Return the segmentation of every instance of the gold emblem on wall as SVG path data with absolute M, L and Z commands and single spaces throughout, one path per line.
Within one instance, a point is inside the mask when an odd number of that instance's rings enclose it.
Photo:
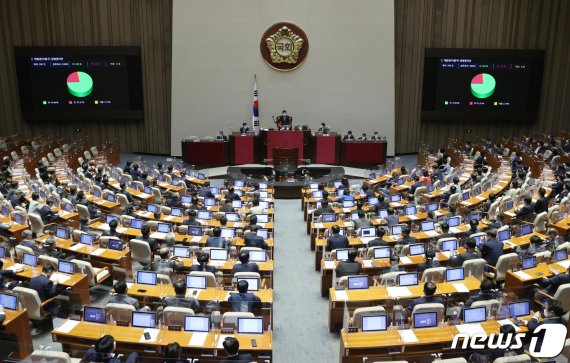
M 302 64 L 308 52 L 308 40 L 305 33 L 296 25 L 289 23 L 278 23 L 273 25 L 263 34 L 260 45 L 262 56 L 268 65 L 275 69 L 283 71 L 289 71 L 295 69 Z

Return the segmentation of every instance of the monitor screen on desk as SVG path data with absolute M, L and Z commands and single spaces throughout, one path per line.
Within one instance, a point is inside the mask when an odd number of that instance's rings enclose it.
M 504 203 L 504 211 L 507 211 L 513 209 L 514 205 L 514 203 L 511 199 L 511 201 L 508 201 Z
M 211 192 L 211 193 L 215 195 L 219 195 L 220 193 L 220 188 L 216 187 L 211 187 L 209 188 Z
M 324 223 L 331 222 L 335 222 L 336 220 L 336 214 L 334 213 L 324 213 L 320 216 L 322 216 L 322 222 Z
M 323 192 L 321 191 L 313 191 L 312 193 L 312 197 L 316 199 L 321 199 L 323 196 Z
M 62 239 L 67 239 L 68 237 L 68 233 L 67 229 L 58 227 L 56 231 L 56 237 Z
M 478 212 L 472 212 L 469 216 L 469 221 L 479 221 L 483 218 L 481 218 L 481 214 Z
M 531 256 L 522 259 L 522 269 L 528 269 L 535 268 L 537 264 L 536 262 L 536 258 L 535 256 Z
M 17 310 L 17 296 L 15 295 L 10 294 L 6 293 L 0 293 L 0 305 L 2 305 L 5 309 L 12 310 Z
M 245 184 L 243 180 L 235 180 L 234 183 L 234 187 L 240 188 L 244 187 Z
M 122 251 L 123 247 L 123 244 L 121 240 L 115 239 L 109 239 L 108 244 L 108 248 L 112 250 L 121 251 Z
M 137 283 L 139 284 L 152 285 L 156 285 L 157 281 L 157 273 L 153 272 L 143 271 L 138 271 L 137 274 Z
M 232 207 L 235 208 L 242 208 L 242 201 L 240 200 L 233 200 L 232 203 Z
M 5 216 L 7 216 L 9 213 L 8 208 L 4 205 L 3 205 L 1 210 L 1 214 Z
M 451 240 L 446 240 L 442 241 L 441 246 L 442 251 L 452 251 L 457 250 L 458 245 L 458 241 L 455 239 L 449 239 Z
M 568 258 L 568 251 L 565 247 L 564 249 L 558 250 L 554 252 L 554 258 L 556 262 L 561 261 L 567 260 Z
M 246 281 L 248 284 L 248 291 L 259 291 L 259 279 L 255 277 L 245 277 L 241 278 L 241 277 L 236 279 L 236 283 L 238 283 L 241 281 Z
M 210 316 L 184 316 L 184 330 L 192 332 L 201 332 L 208 333 L 210 330 Z
M 0 246 L 0 258 L 2 258 L 2 259 L 6 257 L 6 248 L 2 246 Z
M 143 189 L 144 193 L 149 194 L 153 194 L 152 189 L 151 187 L 145 186 Z
M 351 249 L 336 249 L 336 260 L 339 261 L 344 261 L 348 260 L 348 254 L 350 250 Z
M 142 229 L 144 222 L 143 220 L 137 219 L 133 219 L 135 220 L 131 220 L 130 227 L 130 228 L 137 229 Z
M 398 285 L 402 287 L 409 286 L 414 286 L 418 285 L 418 273 L 406 273 L 398 275 Z
M 257 214 L 257 223 L 268 223 L 269 221 L 269 215 L 267 214 Z
M 465 201 L 469 199 L 470 197 L 470 192 L 468 191 L 466 191 L 462 193 L 462 200 Z
M 530 224 L 525 224 L 520 227 L 520 235 L 523 236 L 533 233 L 533 230 L 534 226 Z
M 339 188 L 342 186 L 342 182 L 340 181 L 335 181 L 333 184 L 334 188 L 338 189 Z
M 419 244 L 410 244 L 409 247 L 409 254 L 410 256 L 423 255 L 425 252 L 425 245 L 421 243 Z
M 373 256 L 375 259 L 390 258 L 391 255 L 391 251 L 390 247 L 375 247 L 373 251 L 374 251 L 374 256 Z
M 114 215 L 107 215 L 105 218 L 106 223 L 108 224 L 112 221 L 114 220 L 118 222 L 119 222 L 119 217 L 118 217 Z
M 461 219 L 459 216 L 455 216 L 447 219 L 447 224 L 448 222 L 449 227 L 456 227 L 460 225 L 461 223 Z
M 435 225 L 433 221 L 423 221 L 421 224 L 421 228 L 422 232 L 424 232 L 431 231 L 435 229 Z
M 213 260 L 222 261 L 226 261 L 228 258 L 228 251 L 225 249 L 212 248 L 211 250 L 210 248 L 210 259 Z
M 463 311 L 463 322 L 467 324 L 470 323 L 478 323 L 485 322 L 487 317 L 486 306 L 482 306 L 480 307 L 468 308 L 464 308 Z
M 393 202 L 400 202 L 401 200 L 401 195 L 399 194 L 395 194 L 390 197 L 390 201 Z
M 25 220 L 24 216 L 18 213 L 16 213 L 15 216 L 15 222 L 18 224 L 23 224 L 21 225 L 25 224 Z
M 382 209 L 384 210 L 379 210 L 378 213 L 378 217 L 383 218 L 384 218 L 388 215 L 387 210 Z
M 132 312 L 132 326 L 134 327 L 147 328 L 154 328 L 156 325 L 156 313 L 150 312 Z
M 446 270 L 446 281 L 449 282 L 455 281 L 459 281 L 464 279 L 464 268 L 460 267 L 458 268 L 451 268 Z
M 197 176 L 196 174 L 197 179 L 204 180 L 206 179 L 206 177 L 204 173 L 197 173 Z
M 318 189 L 319 184 L 317 183 L 310 183 L 309 185 L 309 189 L 316 190 Z
M 159 207 L 156 205 L 152 205 L 152 204 L 147 206 L 147 211 L 151 213 L 155 213 L 159 212 Z
M 259 206 L 264 209 L 266 210 L 269 209 L 270 206 L 268 201 L 259 201 Z
M 187 204 L 191 203 L 191 201 L 192 197 L 188 195 L 185 195 L 181 196 L 181 202 Z
M 193 236 L 202 236 L 202 227 L 196 226 L 189 226 L 188 229 L 188 235 Z
M 211 218 L 211 213 L 208 211 L 198 211 L 197 215 L 197 219 L 208 220 L 212 219 Z
M 337 191 L 337 195 L 338 197 L 342 197 L 344 193 L 344 190 L 342 189 L 338 189 Z
M 265 250 L 251 250 L 248 252 L 249 256 L 249 261 L 252 262 L 266 262 L 267 259 L 267 255 Z
M 158 232 L 163 233 L 169 233 L 172 231 L 171 226 L 170 224 L 166 223 L 158 223 L 157 230 Z
M 95 235 L 88 234 L 86 233 L 82 233 L 80 236 L 80 240 L 79 242 L 86 245 L 92 246 L 95 240 Z
M 376 179 L 376 173 L 370 173 L 369 175 L 369 179 L 372 180 Z
M 116 198 L 114 194 L 111 194 L 109 193 L 106 198 L 107 200 L 107 201 L 115 203 L 113 202 L 116 202 Z
M 368 203 L 371 205 L 375 205 L 379 203 L 379 201 L 377 197 L 371 197 L 373 198 L 368 198 Z
M 173 254 L 175 257 L 188 258 L 190 257 L 190 248 L 188 247 L 181 247 L 175 246 L 173 250 Z
M 187 288 L 192 289 L 206 289 L 207 285 L 207 277 L 205 276 L 199 276 L 187 275 L 186 278 L 186 282 Z
M 179 208 L 171 208 L 171 214 L 169 215 L 177 217 L 182 217 L 183 215 L 183 210 Z
M 95 197 L 100 198 L 102 193 L 101 194 L 101 190 L 97 188 L 93 188 L 92 193 Z
M 434 185 L 431 185 L 427 186 L 427 192 L 429 193 L 431 193 L 435 190 L 435 186 Z
M 497 235 L 497 240 L 500 242 L 507 240 L 511 238 L 511 234 L 510 230 L 506 229 L 508 230 L 503 230 L 498 232 Z
M 260 236 L 265 240 L 269 238 L 269 233 L 268 229 L 258 229 L 257 232 L 257 236 Z
M 61 260 L 59 261 L 58 262 L 58 272 L 64 273 L 67 274 L 73 274 L 74 272 L 74 264 L 75 263 L 71 262 Z
M 381 331 L 387 331 L 387 315 L 362 315 L 362 332 Z
M 215 198 L 205 198 L 204 201 L 204 206 L 209 207 L 216 205 L 216 201 Z
M 263 190 L 268 188 L 268 184 L 266 183 L 259 183 L 259 189 Z
M 36 256 L 32 254 L 24 253 L 22 259 L 22 263 L 29 266 L 33 267 L 37 266 L 37 260 L 38 260 L 37 256 Z
M 238 318 L 237 321 L 238 334 L 263 334 L 263 318 Z
M 266 191 L 260 191 L 259 193 L 259 197 L 262 198 L 267 198 L 269 197 L 269 193 Z
M 225 216 L 227 220 L 227 221 L 232 222 L 238 222 L 240 219 L 240 217 L 238 213 L 226 213 Z
M 408 206 L 406 207 L 405 208 L 405 215 L 415 215 L 417 211 L 416 207 L 414 206 Z
M 228 239 L 233 239 L 235 235 L 235 230 L 231 228 L 221 228 L 221 237 Z
M 526 316 L 530 315 L 530 302 L 527 300 L 523 300 L 525 301 L 521 301 L 509 304 L 509 312 L 511 317 L 515 317 Z
M 434 211 L 438 210 L 438 204 L 436 203 L 430 203 L 425 206 L 427 211 Z
M 366 274 L 365 276 L 349 276 L 348 279 L 348 288 L 349 290 L 358 289 L 368 289 L 369 287 L 369 278 Z
M 352 212 L 351 215 L 351 220 L 354 221 L 359 219 L 358 212 Z
M 350 208 L 354 207 L 354 201 L 352 200 L 346 200 L 348 201 L 343 201 L 343 208 Z
M 395 225 L 391 227 L 391 235 L 401 235 L 402 231 L 402 225 Z
M 417 313 L 413 314 L 413 325 L 415 329 L 422 328 L 430 328 L 437 327 L 438 322 L 437 319 L 437 312 L 426 312 L 424 313 Z
M 367 228 L 362 228 L 360 232 L 361 232 L 361 237 L 375 237 L 376 235 L 376 228 L 374 227 L 365 227 Z
M 105 324 L 106 322 L 106 312 L 104 308 L 93 307 L 89 306 L 85 306 L 83 312 L 83 320 L 87 322 L 97 323 L 101 324 Z

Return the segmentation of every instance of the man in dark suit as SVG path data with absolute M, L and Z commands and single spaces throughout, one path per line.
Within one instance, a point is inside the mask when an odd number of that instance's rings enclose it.
M 356 230 L 367 227 L 371 227 L 372 223 L 369 219 L 365 217 L 365 213 L 363 210 L 359 210 L 357 214 L 358 214 L 358 219 L 357 219 L 353 221 L 354 225 L 354 229 Z
M 216 140 L 219 141 L 226 141 L 228 140 L 227 136 L 223 134 L 223 131 L 220 131 L 218 135 L 216 136 Z
M 382 247 L 389 246 L 389 244 L 387 241 L 383 240 L 383 238 L 385 234 L 386 233 L 384 228 L 380 227 L 379 226 L 376 230 L 376 236 L 373 240 L 369 241 L 368 246 L 369 248 L 374 247 Z
M 188 219 L 185 219 L 182 223 L 183 225 L 194 226 L 199 226 L 203 225 L 196 219 L 197 217 L 197 211 L 194 209 L 190 209 L 188 210 L 187 211 Z
M 280 123 L 281 128 L 290 128 L 292 123 L 292 117 L 287 115 L 287 111 L 283 109 L 282 114 L 282 115 L 277 117 L 277 122 Z
M 396 214 L 395 216 L 395 210 L 391 207 L 387 209 L 387 215 L 385 218 L 388 224 L 388 227 L 391 227 L 399 223 L 399 218 Z
M 35 255 L 39 255 L 40 253 L 39 247 L 38 244 L 33 241 L 33 232 L 30 230 L 24 230 L 22 233 L 22 239 L 19 245 L 30 248 L 32 249 Z
M 203 186 L 198 189 L 198 195 L 199 197 L 208 198 L 214 198 L 214 196 L 210 189 L 210 184 L 208 181 L 204 183 Z
M 230 187 L 229 186 L 228 191 L 225 196 L 225 200 L 234 201 L 234 200 L 236 201 L 241 199 L 240 197 L 235 191 L 234 187 Z
M 243 235 L 244 241 L 244 245 L 247 247 L 255 247 L 260 248 L 266 250 L 268 249 L 268 246 L 262 236 L 258 236 L 255 232 L 248 232 Z
M 227 197 L 224 201 L 224 205 L 220 207 L 219 211 L 222 212 L 226 213 L 230 213 L 235 212 L 235 210 L 232 206 L 232 199 L 227 199 Z
M 245 134 L 249 132 L 250 130 L 248 126 L 247 127 L 247 123 L 243 123 L 241 127 L 240 128 L 240 132 L 241 134 Z
M 194 297 L 187 297 L 186 295 L 187 285 L 183 280 L 179 280 L 174 283 L 175 296 L 166 297 L 165 302 L 166 307 L 176 307 L 189 308 L 195 310 L 199 309 L 200 305 Z
M 38 211 L 43 223 L 47 224 L 55 222 L 58 218 L 57 214 L 51 210 L 51 206 L 53 205 L 53 201 L 52 199 L 48 199 L 45 205 L 41 206 Z
M 550 270 L 554 275 L 549 278 L 544 278 L 540 281 L 540 285 L 544 288 L 544 292 L 551 296 L 553 296 L 561 285 L 570 283 L 570 269 L 568 269 L 566 273 L 558 273 L 553 269 Z
M 529 195 L 524 198 L 524 206 L 519 209 L 516 213 L 516 217 L 521 220 L 529 221 L 530 220 L 534 217 L 534 212 L 535 208 L 533 204 L 532 199 Z
M 349 130 L 345 136 L 344 134 L 342 141 L 346 142 L 347 141 L 355 141 L 355 137 L 353 135 L 352 131 Z
M 390 207 L 388 202 L 386 202 L 385 197 L 383 194 L 379 194 L 378 197 L 378 204 L 375 205 L 377 215 L 379 215 L 379 211 L 382 210 L 386 210 Z
M 118 280 L 113 287 L 115 293 L 110 296 L 109 303 L 116 303 L 132 305 L 138 311 L 140 307 L 138 300 L 135 298 L 128 296 L 127 291 L 128 291 L 128 287 L 127 283 L 123 280 Z
M 402 236 L 401 244 L 406 245 L 410 244 L 417 243 L 417 239 L 414 237 L 410 236 L 411 231 L 409 227 L 407 226 L 406 226 L 402 228 Z
M 358 275 L 362 267 L 360 262 L 357 262 L 356 259 L 358 255 L 358 251 L 355 249 L 351 249 L 348 253 L 348 261 L 340 261 L 336 268 L 336 276 L 339 277 L 353 275 Z
M 198 256 L 197 260 L 198 264 L 194 264 L 190 267 L 190 271 L 198 271 L 215 273 L 215 267 L 213 266 L 209 266 L 208 264 L 209 260 L 209 256 L 207 253 L 203 252 Z
M 325 250 L 330 251 L 341 248 L 348 248 L 349 246 L 349 242 L 347 237 L 342 235 L 340 235 L 340 227 L 337 225 L 333 225 L 331 228 L 331 233 L 332 231 L 333 235 L 327 239 L 327 246 Z
M 223 248 L 227 248 L 228 246 L 228 242 L 225 238 L 221 237 L 221 228 L 219 227 L 214 227 L 213 231 L 212 232 L 213 236 L 208 238 L 205 247 Z
M 131 175 L 134 181 L 135 180 L 139 180 L 141 176 L 141 172 L 139 169 L 139 165 L 137 164 L 133 164 L 132 171 L 131 170 Z
M 426 282 L 423 289 L 424 293 L 424 296 L 414 299 L 407 308 L 406 311 L 408 317 L 411 317 L 414 307 L 419 304 L 432 303 L 438 303 L 443 304 L 443 299 L 440 297 L 435 297 L 434 295 L 437 289 L 436 284 L 432 282 Z
M 313 216 L 316 217 L 321 215 L 324 213 L 334 213 L 334 209 L 333 208 L 329 206 L 329 204 L 328 200 L 323 200 L 321 203 L 321 207 L 313 211 Z
M 232 306 L 232 310 L 236 312 L 252 312 L 253 309 L 261 307 L 261 299 L 253 293 L 247 293 L 249 285 L 246 280 L 240 280 L 237 284 L 238 293 L 230 293 L 228 300 Z
M 366 185 L 363 185 L 362 187 L 362 191 L 364 194 L 366 198 L 371 198 L 376 197 L 376 196 L 375 192 Z
M 118 226 L 118 223 L 116 219 L 112 219 L 108 224 L 109 226 L 109 230 L 103 232 L 102 236 L 116 237 L 120 239 L 121 237 L 121 233 L 120 233 L 116 230 Z
M 468 298 L 465 304 L 467 306 L 471 306 L 474 302 L 481 301 L 485 301 L 495 299 L 497 298 L 496 294 L 492 291 L 495 286 L 494 281 L 486 279 L 481 282 L 480 287 L 480 291 L 479 293 Z
M 249 218 L 249 224 L 244 227 L 244 233 L 247 231 L 255 232 L 256 234 L 257 230 L 258 230 L 262 228 L 261 226 L 257 225 L 257 222 L 258 220 L 256 215 L 250 215 Z
M 54 267 L 50 264 L 45 264 L 42 269 L 42 274 L 32 278 L 29 284 L 29 288 L 36 291 L 39 297 L 42 302 L 57 296 L 65 289 L 65 286 L 58 286 L 57 282 L 50 281 L 50 278 L 54 271 Z M 54 301 L 53 303 L 49 303 L 43 309 L 53 315 L 57 315 L 59 308 L 58 304 Z
M 495 266 L 499 258 L 503 252 L 503 243 L 496 240 L 496 230 L 492 229 L 487 231 L 487 239 L 485 243 L 480 247 L 480 249 L 482 256 L 490 266 Z
M 240 262 L 238 265 L 237 263 L 233 266 L 232 271 L 232 275 L 233 275 L 237 272 L 255 272 L 259 273 L 259 266 L 255 263 L 250 263 L 249 260 L 249 252 L 247 251 L 241 251 L 239 257 Z
M 239 354 L 239 343 L 236 338 L 229 336 L 231 337 L 226 337 L 222 344 L 225 351 L 228 357 L 220 363 L 240 362 L 244 363 L 248 363 L 254 359 L 249 353 L 245 354 Z
M 467 250 L 459 255 L 461 258 L 463 262 L 468 260 L 481 258 L 482 256 L 481 252 L 476 250 L 477 244 L 476 240 L 472 238 L 468 239 L 465 245 L 466 249 Z
M 548 304 L 544 318 L 541 322 L 540 319 L 542 314 L 539 312 L 534 313 L 534 316 L 530 320 L 526 322 L 526 325 L 530 334 L 532 334 L 537 327 L 543 324 L 560 324 L 566 326 L 566 323 L 562 319 L 564 312 L 563 307 L 560 301 L 555 300 Z M 540 352 L 543 342 L 544 336 L 544 332 L 541 332 L 536 345 L 536 349 Z
M 534 212 L 537 214 L 548 211 L 548 200 L 545 195 L 546 195 L 546 191 L 545 189 L 541 187 L 538 191 L 539 195 L 539 197 L 537 200 L 534 205 Z
M 455 236 L 453 233 L 449 232 L 449 227 L 448 223 L 444 222 L 440 223 L 441 233 L 438 237 L 438 239 L 445 238 L 454 238 Z

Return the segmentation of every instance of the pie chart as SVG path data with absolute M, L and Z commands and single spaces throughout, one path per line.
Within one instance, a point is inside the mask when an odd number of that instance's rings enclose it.
M 495 78 L 491 75 L 486 73 L 480 73 L 473 77 L 471 81 L 471 92 L 475 97 L 480 98 L 485 98 L 489 97 L 493 94 L 495 90 L 496 82 Z
M 84 72 L 78 71 L 72 73 L 68 75 L 67 80 L 67 88 L 70 93 L 74 96 L 79 97 L 85 97 L 92 93 L 93 87 L 93 80 L 90 75 Z

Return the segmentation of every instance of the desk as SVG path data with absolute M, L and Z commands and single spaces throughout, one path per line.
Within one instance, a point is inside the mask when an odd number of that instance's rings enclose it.
M 386 141 L 377 142 L 355 141 L 353 142 L 341 142 L 341 165 L 376 165 L 385 164 L 386 161 L 387 145 Z
M 6 317 L 2 325 L 4 329 L 0 336 L 0 340 L 2 340 L 4 344 L 9 341 L 15 345 L 16 350 L 13 354 L 14 357 L 20 359 L 24 359 L 34 351 L 33 346 L 31 332 L 29 326 L 29 317 L 28 319 L 27 309 L 14 311 L 5 309 Z
M 373 286 L 368 289 L 354 290 L 341 290 L 347 294 L 347 300 L 337 298 L 335 295 L 335 289 L 331 288 L 329 291 L 329 331 L 333 332 L 337 326 L 342 324 L 344 315 L 345 303 L 356 303 L 357 307 L 381 305 L 386 305 L 385 301 L 391 301 L 396 297 L 406 300 L 411 300 L 424 295 L 423 288 L 424 283 L 420 281 L 419 285 L 407 287 L 411 295 L 405 296 L 393 296 L 388 292 L 388 288 L 384 286 Z M 462 281 L 438 283 L 437 286 L 436 296 L 444 294 L 455 294 L 459 293 L 454 284 L 462 283 L 471 293 L 479 290 L 481 281 L 474 277 L 468 277 Z
M 61 343 L 64 351 L 71 351 L 75 349 L 83 352 L 88 349 L 104 334 L 112 335 L 117 343 L 117 351 L 121 353 L 139 352 L 143 355 L 158 358 L 163 356 L 163 350 L 170 342 L 178 342 L 182 348 L 184 357 L 190 356 L 208 361 L 225 359 L 226 355 L 223 350 L 222 343 L 226 336 L 234 336 L 240 342 L 240 351 L 248 352 L 254 355 L 254 359 L 271 359 L 272 353 L 272 332 L 266 330 L 263 335 L 247 335 L 208 333 L 202 345 L 198 346 L 190 346 L 189 342 L 193 333 L 181 331 L 170 331 L 166 328 L 158 329 L 158 334 L 155 340 L 151 342 L 146 342 L 141 339 L 145 329 L 133 327 L 126 327 L 108 324 L 98 324 L 80 321 L 68 333 L 57 328 L 52 331 L 53 341 Z M 252 347 L 251 341 L 254 337 L 257 343 L 257 347 Z M 62 324 L 68 323 L 69 319 Z
M 235 132 L 230 135 L 230 159 L 231 165 L 242 164 L 251 164 L 260 162 L 258 142 L 259 137 L 253 134 L 243 135 L 238 132 Z
M 228 165 L 229 157 L 229 153 L 228 142 L 220 141 L 202 141 L 198 142 L 186 141 L 182 141 L 182 157 L 184 162 L 197 165 L 206 165 L 210 166 L 217 165 Z
M 289 131 L 267 130 L 268 131 L 262 130 L 260 134 L 261 138 L 262 148 L 265 152 L 265 158 L 262 153 L 262 158 L 273 159 L 273 148 L 299 148 L 299 159 L 308 158 L 308 152 L 310 148 L 305 148 L 305 145 L 308 145 L 310 141 L 310 130 L 293 130 Z
M 313 136 L 313 144 L 312 163 L 321 164 L 328 164 L 337 165 L 340 159 L 340 135 L 336 133 L 330 133 L 326 135 L 318 133 Z
M 551 269 L 555 270 L 558 273 L 564 273 L 568 270 L 569 260 L 559 262 L 550 264 L 540 263 L 535 268 L 514 272 L 510 270 L 506 273 L 504 290 L 511 292 L 520 297 L 526 297 L 529 292 L 529 288 L 541 278 L 547 278 L 553 276 Z
M 28 229 L 28 226 L 19 224 L 15 222 L 12 221 L 10 217 L 3 217 L 1 218 L 0 219 L 0 223 L 11 224 L 11 226 L 7 231 L 7 233 L 11 234 L 15 239 L 21 240 L 22 238 L 22 232 L 27 229 Z
M 570 227 L 570 217 L 566 217 L 566 218 L 559 221 L 552 225 L 550 226 L 555 228 L 561 236 L 565 236 L 569 233 Z

